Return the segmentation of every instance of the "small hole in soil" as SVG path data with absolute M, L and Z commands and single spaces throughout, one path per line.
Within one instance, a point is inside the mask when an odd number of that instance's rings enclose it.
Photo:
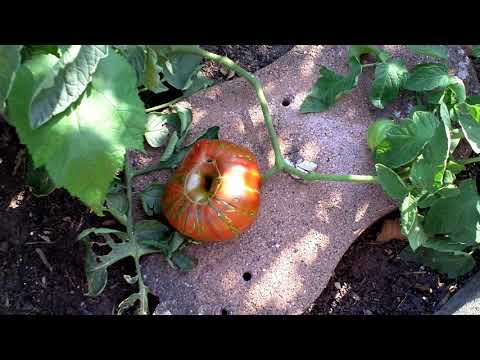
M 213 161 L 212 159 L 208 159 L 207 162 L 208 163 L 210 164 L 214 162 Z
M 230 315 L 230 312 L 225 308 L 224 307 L 221 311 L 221 315 Z
M 289 98 L 284 98 L 282 101 L 282 105 L 285 106 L 285 107 L 290 105 L 291 101 Z
M 250 281 L 252 277 L 252 274 L 249 272 L 245 272 L 243 275 L 243 279 L 246 281 Z

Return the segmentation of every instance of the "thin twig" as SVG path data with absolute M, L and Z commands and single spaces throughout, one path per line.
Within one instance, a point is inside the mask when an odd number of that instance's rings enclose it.
M 43 263 L 49 270 L 51 272 L 53 272 L 53 268 L 49 262 L 48 261 L 43 251 L 39 248 L 35 248 L 35 250 L 39 256 Z

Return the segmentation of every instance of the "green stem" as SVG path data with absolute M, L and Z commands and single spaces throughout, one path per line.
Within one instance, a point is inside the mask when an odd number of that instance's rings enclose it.
M 145 284 L 144 284 L 141 272 L 140 257 L 142 256 L 141 249 L 137 242 L 134 230 L 133 207 L 133 200 L 132 181 L 136 173 L 132 167 L 127 153 L 126 159 L 125 172 L 127 192 L 128 207 L 127 228 L 128 239 L 134 244 L 135 248 L 134 261 L 135 261 L 136 273 L 138 276 L 138 284 L 140 296 L 140 305 L 138 313 L 142 315 L 148 315 L 148 298 L 147 296 L 148 290 Z
M 458 161 L 458 163 L 465 165 L 477 162 L 480 162 L 480 156 L 478 156 L 476 157 L 470 158 L 463 160 Z
M 188 97 L 184 95 L 181 96 L 169 102 L 159 105 L 146 109 L 145 112 L 147 113 L 164 109 L 170 107 L 176 103 Z M 192 94 L 188 95 L 191 96 Z
M 365 183 L 378 183 L 377 177 L 369 175 L 346 175 L 328 174 L 324 174 L 313 172 L 306 173 L 289 164 L 285 164 L 284 170 L 291 174 L 296 176 L 304 180 L 311 181 L 331 181 L 338 182 Z
M 259 101 L 267 130 L 275 156 L 275 161 L 274 168 L 277 170 L 269 169 L 263 177 L 265 181 L 277 172 L 282 170 L 306 180 L 315 181 L 321 180 L 328 181 L 338 181 L 360 183 L 373 183 L 377 182 L 377 177 L 365 175 L 332 175 L 313 172 L 306 174 L 299 170 L 287 164 L 281 152 L 280 145 L 278 139 L 269 110 L 267 101 L 260 81 L 252 74 L 238 65 L 227 57 L 215 54 L 195 46 L 181 45 L 173 45 L 169 47 L 169 53 L 179 53 L 196 55 L 208 60 L 212 61 L 232 71 L 236 74 L 244 78 L 253 88 Z M 373 66 L 375 64 L 365 64 Z
M 375 63 L 362 64 L 362 66 L 361 64 L 362 68 L 366 68 L 375 66 L 381 64 L 381 62 L 377 62 Z

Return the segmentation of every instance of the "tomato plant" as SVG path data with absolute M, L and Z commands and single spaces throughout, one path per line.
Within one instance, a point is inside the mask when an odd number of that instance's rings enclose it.
M 255 218 L 260 204 L 260 198 L 261 176 L 255 155 L 247 149 L 227 141 L 215 140 L 201 140 L 195 144 L 166 185 L 163 201 L 166 216 L 171 225 L 184 235 L 196 240 L 204 241 L 227 240 L 237 236 L 251 225 Z
M 234 237 L 251 225 L 260 205 L 260 184 L 281 171 L 307 181 L 343 181 L 357 183 L 379 183 L 388 195 L 400 202 L 402 231 L 408 238 L 412 250 L 406 254 L 454 277 L 473 269 L 472 252 L 480 246 L 480 198 L 474 181 L 465 176 L 465 168 L 480 158 L 457 159 L 453 153 L 460 141 L 466 142 L 477 155 L 480 151 L 480 101 L 478 96 L 467 96 L 462 79 L 450 74 L 444 62 L 448 57 L 448 49 L 442 45 L 410 46 L 411 51 L 439 59 L 440 63 L 420 64 L 409 70 L 403 62 L 380 48 L 368 45 L 353 45 L 347 54 L 350 74 L 340 75 L 322 65 L 319 78 L 299 109 L 303 113 L 324 111 L 333 106 L 338 98 L 354 90 L 363 71 L 369 68 L 376 69 L 370 97 L 373 106 L 383 108 L 396 99 L 402 91 L 412 94 L 419 100 L 406 120 L 381 119 L 368 131 L 368 142 L 376 165 L 374 175 L 343 175 L 306 172 L 293 166 L 283 157 L 261 83 L 255 76 L 228 59 L 195 46 L 169 45 L 1 45 L 0 50 L 0 110 L 15 129 L 31 157 L 28 180 L 37 195 L 45 195 L 62 186 L 100 215 L 109 211 L 124 229 L 94 228 L 85 230 L 79 236 L 86 249 L 85 268 L 90 296 L 98 296 L 106 286 L 109 266 L 129 256 L 135 262 L 136 274 L 123 276 L 129 284 L 137 284 L 138 292 L 132 294 L 119 305 L 118 313 L 134 307 L 139 314 L 148 314 L 147 287 L 141 274 L 140 257 L 154 253 L 162 253 L 170 265 L 184 271 L 191 271 L 196 261 L 182 254 L 182 249 L 196 240 L 222 240 Z M 213 61 L 246 80 L 254 90 L 259 102 L 275 157 L 274 165 L 261 176 L 253 153 L 234 144 L 218 140 L 218 127 L 210 128 L 194 142 L 185 145 L 192 121 L 192 111 L 175 103 L 211 85 L 201 72 L 202 60 Z M 147 173 L 167 169 L 177 169 L 167 184 L 153 183 L 139 194 L 144 211 L 152 219 L 136 221 L 133 216 L 133 178 Z M 159 162 L 143 169 L 135 169 L 129 159 L 129 151 L 144 151 L 144 139 L 152 147 L 164 147 Z M 147 91 L 157 94 L 167 91 L 171 86 L 183 94 L 177 99 L 147 109 L 139 96 L 140 92 Z M 379 62 L 364 65 L 361 60 L 367 53 L 375 56 Z M 108 247 L 110 251 L 103 256 L 94 251 L 94 244 Z

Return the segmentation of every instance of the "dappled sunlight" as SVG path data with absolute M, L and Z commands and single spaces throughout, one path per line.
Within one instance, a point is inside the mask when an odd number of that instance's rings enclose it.
M 196 108 L 191 110 L 194 111 L 194 116 L 192 116 L 192 126 L 202 123 L 202 121 L 207 114 L 208 113 L 204 110 Z
M 329 245 L 329 237 L 313 229 L 311 229 L 305 236 L 284 249 L 277 255 L 275 260 L 263 273 L 255 283 L 248 291 L 245 297 L 245 303 L 252 303 L 261 308 L 268 304 L 272 304 L 278 308 L 286 308 L 304 288 L 305 277 L 298 271 L 301 266 L 308 266 L 315 262 L 320 253 Z
M 310 161 L 315 162 L 320 153 L 320 148 L 318 144 L 313 141 L 308 141 L 301 146 L 300 153 L 303 159 Z
M 359 204 L 359 205 L 357 208 L 357 210 L 355 216 L 355 222 L 357 223 L 362 220 L 365 216 L 369 208 L 370 204 L 370 202 L 369 201 L 365 201 L 363 204 Z
M 315 211 L 317 218 L 322 222 L 327 224 L 330 223 L 330 216 L 332 213 L 332 209 L 341 209 L 342 199 L 343 201 L 343 196 L 342 192 L 338 191 L 334 191 L 329 194 L 329 196 L 323 199 L 318 201 Z
M 262 111 L 260 106 L 256 104 L 257 105 L 252 106 L 247 110 L 248 112 L 250 121 L 256 126 L 259 126 L 264 124 L 264 120 Z

